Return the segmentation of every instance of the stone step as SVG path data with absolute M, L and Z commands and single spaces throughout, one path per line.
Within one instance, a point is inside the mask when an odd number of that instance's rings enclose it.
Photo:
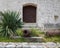
M 21 28 L 24 30 L 28 29 L 26 30 L 32 29 L 32 28 L 26 27 Z M 40 28 L 37 27 L 33 27 L 33 28 L 38 29 Z
M 37 27 L 37 24 L 35 23 L 26 23 L 22 26 L 25 28 L 32 27 Z
M 26 23 L 24 24 L 22 29 L 29 29 L 34 28 L 38 29 L 38 27 L 36 23 Z

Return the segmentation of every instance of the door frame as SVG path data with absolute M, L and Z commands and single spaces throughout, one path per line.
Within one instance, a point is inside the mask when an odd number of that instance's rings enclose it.
M 24 4 L 22 7 L 22 23 L 23 21 L 23 7 L 25 6 L 29 6 L 30 5 L 36 7 L 36 22 L 34 23 L 29 23 L 32 24 L 36 24 L 37 22 L 37 5 L 32 3 L 26 3 L 28 4 Z M 27 22 L 26 24 L 28 24 Z

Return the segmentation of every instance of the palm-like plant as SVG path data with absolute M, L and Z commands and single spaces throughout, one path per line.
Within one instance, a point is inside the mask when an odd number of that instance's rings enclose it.
M 20 16 L 19 12 L 14 11 L 16 12 L 12 11 L 3 11 L 5 12 L 0 12 L 0 16 L 2 16 L 0 24 L 0 35 L 8 37 L 9 36 L 16 35 L 16 30 L 17 28 L 21 28 L 22 26 L 21 18 L 18 17 Z

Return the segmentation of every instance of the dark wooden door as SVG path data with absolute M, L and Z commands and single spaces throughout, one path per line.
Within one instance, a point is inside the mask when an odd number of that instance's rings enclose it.
M 36 23 L 36 7 L 32 6 L 28 5 L 30 6 L 24 6 L 23 9 L 23 22 L 28 23 Z

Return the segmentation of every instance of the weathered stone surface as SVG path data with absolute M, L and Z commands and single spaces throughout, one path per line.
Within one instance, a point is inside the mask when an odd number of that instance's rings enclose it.
M 13 44 L 14 45 L 10 44 L 12 45 L 9 44 L 5 46 L 7 47 L 5 48 L 15 48 L 17 46 Z
M 20 44 L 15 47 L 17 48 L 21 48 L 23 46 Z
M 60 47 L 60 43 L 49 42 L 45 43 L 26 43 L 28 42 L 20 43 L 16 43 L 12 42 L 14 43 L 10 42 L 8 44 L 5 42 L 0 42 L 0 48 L 22 48 L 20 47 L 27 48 L 56 48 Z
M 46 45 L 48 48 L 55 48 L 56 47 L 56 43 L 51 42 L 47 42 Z
M 21 13 L 20 16 L 22 19 L 23 22 L 23 6 L 26 5 L 35 5 L 37 7 L 37 11 L 36 15 L 37 17 L 36 22 L 37 20 L 37 25 L 43 29 L 44 29 L 44 23 L 60 23 L 60 0 L 0 0 L 0 11 L 7 10 L 7 9 L 12 10 L 14 10 L 15 12 L 15 10 L 20 12 Z M 58 17 L 58 18 L 55 22 L 54 16 L 57 15 Z

